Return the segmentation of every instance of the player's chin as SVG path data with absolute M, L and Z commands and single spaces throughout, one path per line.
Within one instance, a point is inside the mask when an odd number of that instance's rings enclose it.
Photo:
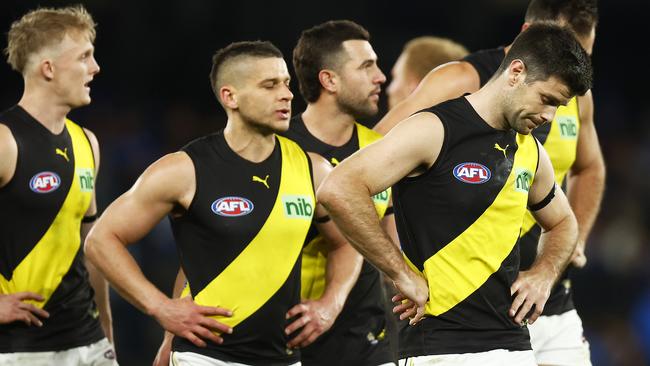
M 70 104 L 72 108 L 76 108 L 85 106 L 90 104 L 92 100 L 89 94 L 78 99 L 71 103 Z
M 531 133 L 534 128 L 537 127 L 534 123 L 530 122 L 523 121 L 520 125 L 518 125 L 515 129 L 516 132 L 523 135 L 527 135 Z
M 290 118 L 282 118 L 275 121 L 274 120 L 272 124 L 272 128 L 275 132 L 280 133 L 286 132 L 289 128 L 290 120 Z

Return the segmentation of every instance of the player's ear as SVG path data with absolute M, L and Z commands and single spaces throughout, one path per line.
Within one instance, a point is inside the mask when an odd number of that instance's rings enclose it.
M 318 74 L 319 80 L 321 87 L 331 93 L 335 93 L 338 89 L 338 85 L 339 81 L 338 75 L 334 71 L 326 69 L 322 69 Z
M 526 67 L 523 61 L 519 59 L 513 59 L 510 64 L 507 71 L 508 81 L 508 85 L 513 86 L 520 82 L 524 81 L 526 74 Z
M 230 109 L 234 109 L 238 108 L 237 91 L 235 87 L 231 85 L 223 85 L 219 90 L 219 97 L 222 104 L 226 107 Z

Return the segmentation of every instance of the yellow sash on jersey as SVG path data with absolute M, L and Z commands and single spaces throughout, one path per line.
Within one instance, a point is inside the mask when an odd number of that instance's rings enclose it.
M 559 187 L 561 187 L 566 176 L 575 161 L 577 149 L 578 136 L 580 127 L 579 110 L 577 101 L 577 97 L 573 97 L 566 106 L 560 106 L 557 110 L 555 117 L 551 124 L 551 128 L 547 137 L 543 145 L 549 157 L 554 169 L 555 180 Z M 536 223 L 535 219 L 530 212 L 527 212 L 522 225 L 522 236 L 529 232 Z
M 233 311 L 233 317 L 214 316 L 213 318 L 224 324 L 234 327 L 249 317 L 259 309 L 283 286 L 295 264 L 310 226 L 315 206 L 314 190 L 307 157 L 296 143 L 278 135 L 282 154 L 282 170 L 278 195 L 268 218 L 256 236 L 238 256 L 214 279 L 194 297 L 195 302 L 201 305 L 222 307 Z M 311 214 L 296 218 L 295 211 L 287 210 L 287 199 L 301 197 L 312 206 Z M 189 286 L 183 291 L 183 296 L 189 292 Z
M 68 193 L 61 208 L 46 232 L 32 250 L 20 263 L 14 270 L 10 281 L 0 274 L 0 293 L 4 294 L 25 291 L 37 293 L 45 298 L 44 302 L 30 301 L 37 306 L 43 307 L 59 285 L 64 276 L 68 271 L 81 245 L 80 231 L 82 218 L 88 209 L 92 198 L 92 190 L 82 185 L 81 179 L 89 179 L 88 174 L 94 175 L 94 161 L 92 149 L 85 134 L 81 128 L 70 120 L 66 120 L 66 127 L 71 137 L 75 165 L 72 177 L 60 177 L 64 179 L 73 179 Z
M 521 178 L 521 172 L 526 172 L 529 179 L 526 184 L 532 183 L 538 162 L 538 151 L 536 140 L 531 136 L 517 134 L 518 149 L 515 156 L 512 170 L 506 182 L 493 202 L 473 224 L 439 251 L 424 262 L 424 270 L 422 274 L 428 281 L 430 297 L 425 309 L 427 314 L 437 316 L 451 309 L 465 299 L 484 284 L 490 276 L 498 270 L 517 242 L 520 231 L 522 219 L 526 211 L 528 198 L 528 190 L 522 190 L 517 181 Z M 413 264 L 408 264 L 412 269 L 417 270 Z
M 326 284 L 326 276 L 327 256 L 329 251 L 329 247 L 324 241 L 322 235 L 318 235 L 307 244 L 303 250 L 301 277 L 301 297 L 304 299 L 317 299 L 321 297 L 324 292 Z M 382 138 L 382 135 L 358 123 L 355 123 L 358 139 L 359 147 L 362 148 Z M 373 200 L 378 216 L 382 219 L 390 202 L 391 188 L 373 196 Z

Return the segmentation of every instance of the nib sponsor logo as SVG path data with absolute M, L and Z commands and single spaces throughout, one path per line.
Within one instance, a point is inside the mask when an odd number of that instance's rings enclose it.
M 295 218 L 311 220 L 314 210 L 314 206 L 313 202 L 311 198 L 307 196 L 297 195 L 283 195 L 282 200 L 284 211 L 285 216 L 289 218 Z

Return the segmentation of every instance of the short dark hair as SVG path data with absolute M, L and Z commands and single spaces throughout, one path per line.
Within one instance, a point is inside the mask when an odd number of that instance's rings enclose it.
M 370 35 L 365 28 L 354 22 L 347 20 L 336 20 L 323 23 L 303 31 L 293 51 L 293 64 L 299 84 L 300 93 L 307 103 L 315 102 L 319 98 L 321 91 L 321 86 L 318 75 L 320 71 L 327 68 L 336 69 L 343 60 L 338 56 L 343 49 L 343 42 L 350 40 L 362 40 L 369 41 Z
M 503 74 L 513 60 L 520 59 L 526 66 L 526 83 L 540 80 L 544 81 L 553 76 L 558 78 L 566 84 L 572 95 L 583 95 L 592 87 L 592 68 L 589 56 L 577 40 L 573 31 L 567 27 L 560 26 L 556 23 L 535 23 L 519 34 L 511 46 L 498 70 L 497 75 Z
M 580 36 L 584 36 L 589 35 L 592 29 L 598 23 L 598 13 L 597 0 L 531 0 L 527 9 L 525 17 L 525 22 L 532 23 L 539 21 L 566 21 L 569 26 Z
M 224 66 L 230 61 L 236 58 L 241 57 L 266 58 L 283 58 L 283 54 L 278 48 L 268 41 L 261 41 L 244 41 L 232 43 L 221 49 L 217 50 L 212 59 L 212 68 L 209 77 L 214 94 L 219 98 L 219 88 L 222 87 L 220 77 L 223 73 Z

